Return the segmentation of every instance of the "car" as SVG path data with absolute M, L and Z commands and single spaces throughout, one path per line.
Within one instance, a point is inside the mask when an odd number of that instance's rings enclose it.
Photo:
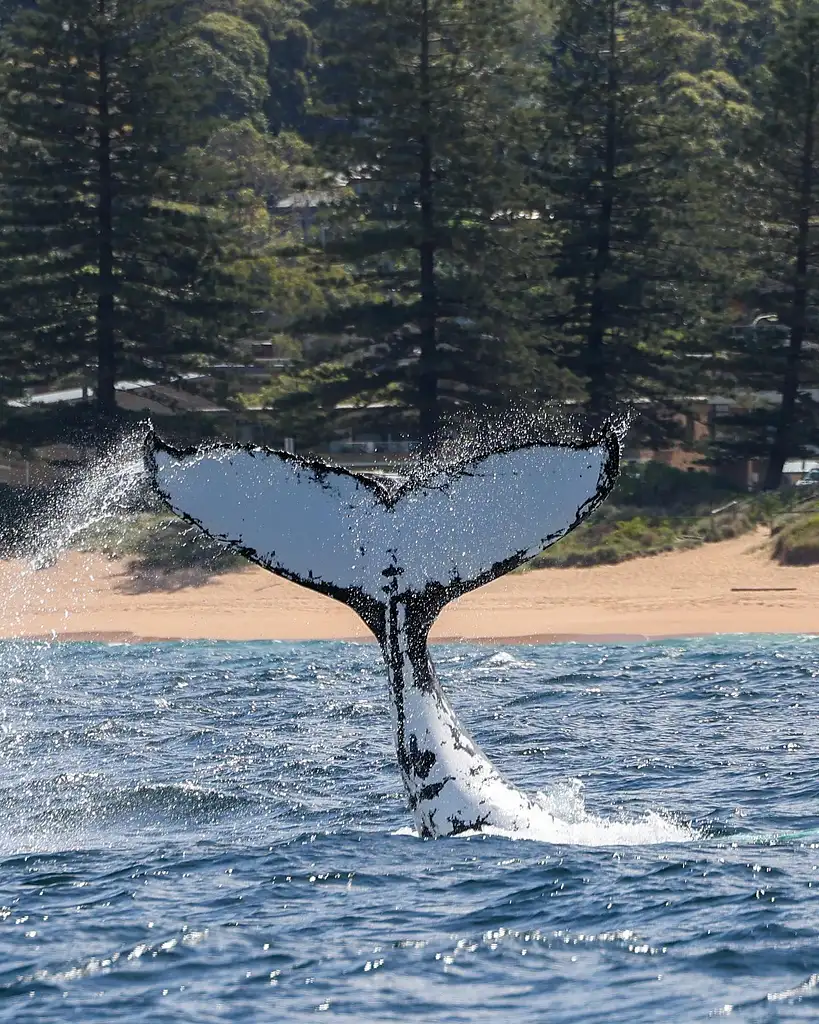
M 805 474 L 800 480 L 796 481 L 795 487 L 819 487 L 819 468 L 814 468 Z

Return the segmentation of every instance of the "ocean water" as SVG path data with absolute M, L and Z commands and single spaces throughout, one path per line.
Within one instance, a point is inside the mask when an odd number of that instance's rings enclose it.
M 554 830 L 534 839 L 480 836 L 424 842 L 411 835 L 392 746 L 383 668 L 375 645 L 333 643 L 170 643 L 129 646 L 5 642 L 0 653 L 0 1022 L 267 1022 L 307 1020 L 477 1022 L 689 1022 L 724 1016 L 750 1022 L 809 1020 L 819 1009 L 819 639 L 751 636 L 621 645 L 579 644 L 535 647 L 443 646 L 433 649 L 441 677 L 465 723 L 512 780 L 540 796 L 554 816 Z

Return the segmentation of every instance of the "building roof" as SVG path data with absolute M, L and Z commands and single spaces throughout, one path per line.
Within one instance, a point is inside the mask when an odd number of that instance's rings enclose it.
M 191 372 L 180 375 L 165 384 L 147 380 L 116 381 L 117 403 L 120 407 L 136 411 L 143 410 L 161 415 L 182 412 L 216 413 L 229 411 L 204 397 L 175 387 L 176 382 L 207 379 L 205 374 Z M 31 394 L 19 399 L 8 400 L 9 407 L 24 409 L 65 403 L 72 404 L 93 398 L 95 392 L 93 387 L 79 387 Z
M 788 474 L 807 473 L 815 470 L 819 470 L 819 460 L 815 459 L 792 459 L 785 462 L 783 468 L 783 473 Z

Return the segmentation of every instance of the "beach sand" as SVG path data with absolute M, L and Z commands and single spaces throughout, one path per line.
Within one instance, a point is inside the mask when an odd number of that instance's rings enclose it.
M 754 534 L 693 549 L 607 566 L 529 571 L 504 577 L 448 605 L 433 628 L 433 639 L 508 642 L 543 642 L 586 639 L 614 640 L 727 633 L 819 633 L 819 567 L 781 567 L 769 559 L 766 530 Z M 162 580 L 133 574 L 127 562 L 73 552 L 48 569 L 33 571 L 19 561 L 0 562 L 0 636 L 127 641 L 146 639 L 302 640 L 319 639 L 371 639 L 371 635 L 353 612 L 337 602 L 280 579 L 257 567 L 196 582 L 185 576 Z

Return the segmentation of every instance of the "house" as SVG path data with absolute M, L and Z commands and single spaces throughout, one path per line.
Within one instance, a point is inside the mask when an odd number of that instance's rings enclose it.
M 819 458 L 815 458 L 792 459 L 785 462 L 783 469 L 783 474 L 786 480 L 789 484 L 794 485 L 805 478 L 809 474 L 815 474 L 819 473 Z

